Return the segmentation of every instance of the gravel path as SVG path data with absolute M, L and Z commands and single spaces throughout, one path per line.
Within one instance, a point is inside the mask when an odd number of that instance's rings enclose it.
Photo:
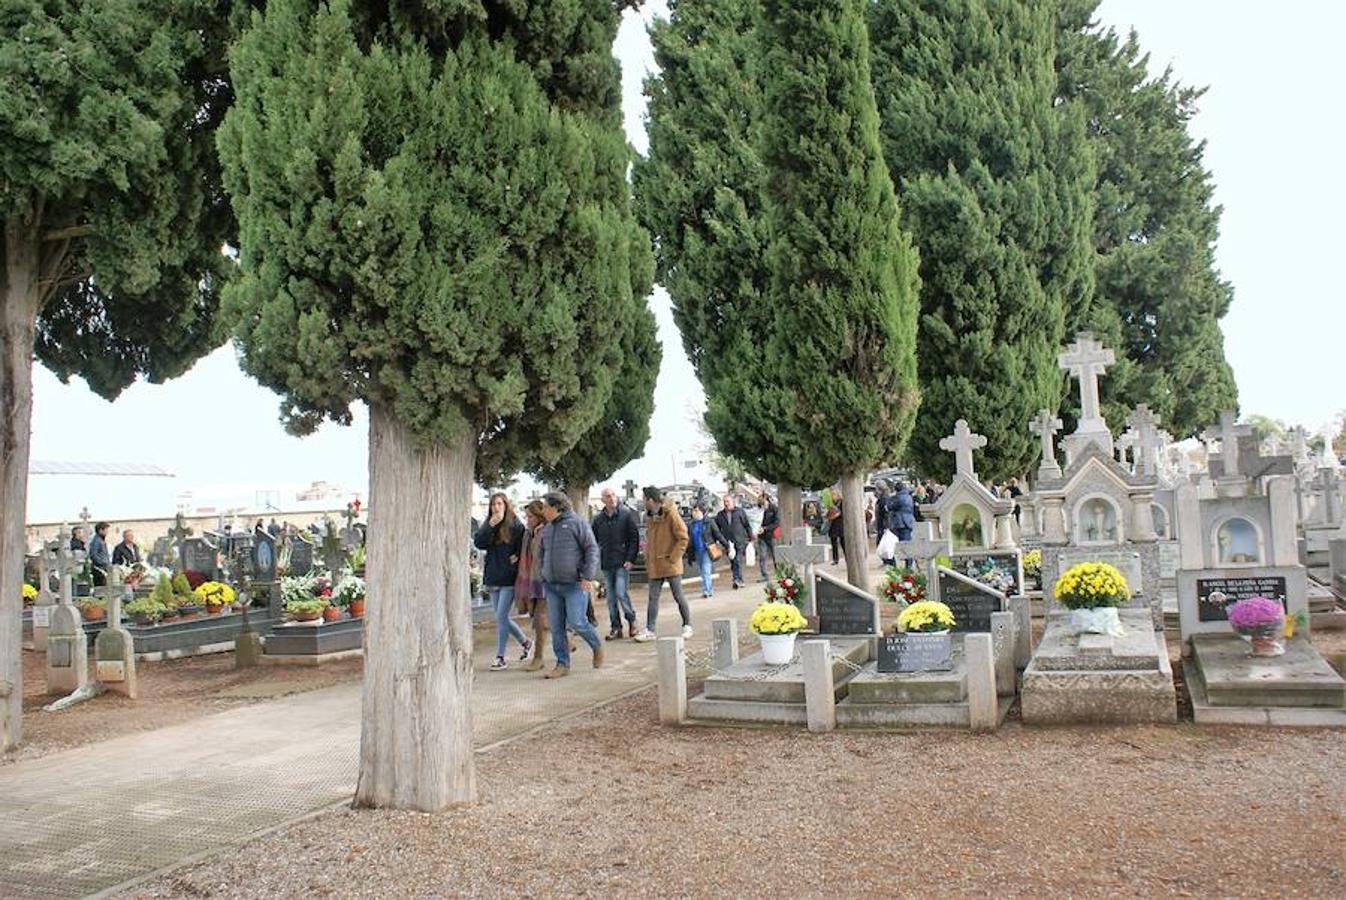
M 216 860 L 178 871 L 125 895 L 135 897 L 404 896 L 828 896 L 869 893 L 885 896 L 1213 896 L 1346 897 L 1346 732 L 1179 727 L 1025 729 L 1013 724 L 985 738 L 950 732 L 809 734 L 793 731 L 658 727 L 652 690 L 507 745 L 480 757 L 481 803 L 437 816 L 342 810 L 289 828 Z

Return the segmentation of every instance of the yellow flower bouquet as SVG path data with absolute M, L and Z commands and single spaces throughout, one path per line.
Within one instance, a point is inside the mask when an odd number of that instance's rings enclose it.
M 226 584 L 214 581 L 207 581 L 195 588 L 193 594 L 198 603 L 209 608 L 219 608 L 232 606 L 236 597 L 234 589 Z
M 1040 577 L 1042 568 L 1042 551 L 1039 549 L 1033 549 L 1022 555 L 1022 564 L 1025 576 L 1036 578 Z
M 24 607 L 33 605 L 38 595 L 37 589 L 32 585 L 27 583 L 23 583 L 22 588 L 22 599 Z
M 1117 568 L 1109 564 L 1100 562 L 1086 562 L 1075 565 L 1062 574 L 1054 586 L 1053 593 L 1055 599 L 1068 609 L 1091 609 L 1122 606 L 1131 598 L 1131 592 L 1125 578 Z
M 898 631 L 909 633 L 927 633 L 944 632 L 956 625 L 956 620 L 948 606 L 938 601 L 924 600 L 910 605 L 899 614 L 897 624 Z
M 797 633 L 807 627 L 807 620 L 793 604 L 773 601 L 762 602 L 754 611 L 750 621 L 751 630 L 760 635 L 776 635 Z

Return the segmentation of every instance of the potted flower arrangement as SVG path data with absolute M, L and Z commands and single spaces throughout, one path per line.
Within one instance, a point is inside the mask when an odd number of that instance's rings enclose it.
M 807 620 L 792 603 L 768 599 L 755 609 L 750 620 L 750 629 L 760 637 L 764 662 L 768 665 L 782 665 L 788 663 L 793 657 L 794 644 L 798 632 L 807 626 Z
M 186 576 L 181 572 L 172 577 L 170 582 L 175 601 L 174 606 L 178 614 L 184 618 L 196 615 L 202 611 L 202 607 L 195 596 L 192 588 Z
M 325 616 L 325 612 L 331 605 L 331 586 L 327 579 L 313 575 L 285 577 L 281 581 L 281 592 L 285 610 L 293 620 L 303 622 L 314 621 Z M 340 616 L 340 610 L 336 608 L 336 617 Z
M 316 598 L 289 601 L 285 605 L 285 610 L 294 621 L 303 622 L 314 621 L 322 617 L 324 610 L 328 608 L 327 602 Z
M 899 615 L 896 630 L 902 633 L 916 633 L 932 635 L 948 635 L 949 629 L 956 625 L 956 620 L 948 606 L 941 602 L 930 600 L 923 600 L 907 606 Z
M 902 608 L 926 599 L 927 577 L 922 573 L 901 567 L 891 566 L 885 569 L 884 575 L 879 587 L 879 592 L 883 600 L 897 604 Z
M 100 621 L 106 617 L 106 600 L 93 596 L 80 598 L 76 601 L 76 605 L 79 609 L 84 620 L 89 621 Z
M 1015 575 L 998 565 L 996 561 L 989 558 L 971 566 L 967 574 L 975 580 L 995 590 L 1008 595 L 1014 593 L 1015 585 Z
M 153 589 L 148 599 L 158 606 L 158 618 L 163 620 L 177 618 L 179 614 L 177 607 L 178 601 L 173 589 L 171 578 L 165 573 L 158 573 Z
M 25 607 L 33 606 L 38 595 L 38 589 L 29 583 L 23 583 L 22 588 L 22 605 Z
M 337 606 L 347 609 L 352 618 L 358 618 L 363 616 L 365 600 L 365 585 L 362 579 L 355 575 L 348 575 L 339 582 L 332 594 L 332 602 Z
M 796 567 L 793 563 L 782 561 L 775 566 L 774 573 L 774 582 L 767 589 L 768 600 L 774 600 L 778 602 L 789 602 L 802 611 L 808 595 L 808 591 L 805 579 L 800 576 Z
M 1237 601 L 1229 606 L 1226 611 L 1227 618 L 1234 631 L 1250 643 L 1249 655 L 1257 657 L 1272 657 L 1285 654 L 1284 640 L 1286 628 L 1286 616 L 1281 603 L 1269 598 L 1258 596 Z
M 1035 549 L 1023 554 L 1022 562 L 1025 579 L 1031 582 L 1036 590 L 1041 590 L 1042 560 L 1042 550 Z
M 1053 590 L 1054 598 L 1072 612 L 1072 625 L 1078 632 L 1117 635 L 1123 633 L 1117 608 L 1130 600 L 1131 592 L 1125 578 L 1115 566 L 1100 562 L 1084 562 L 1071 567 L 1057 581 Z
M 193 590 L 193 594 L 199 603 L 204 606 L 208 614 L 213 615 L 221 614 L 225 608 L 232 606 L 236 599 L 235 591 L 229 585 L 215 581 L 206 581 Z
M 127 604 L 124 611 L 131 617 L 134 624 L 141 626 L 153 625 L 161 619 L 166 607 L 151 596 L 138 598 Z

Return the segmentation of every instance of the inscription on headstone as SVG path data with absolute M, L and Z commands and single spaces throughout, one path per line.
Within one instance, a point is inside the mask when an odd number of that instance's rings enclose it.
M 1022 593 L 1022 575 L 1021 558 L 1019 552 L 985 552 L 981 553 L 959 553 L 950 558 L 951 568 L 1010 596 L 1016 596 Z M 996 581 L 994 585 L 982 580 L 986 576 Z
M 1203 579 L 1197 579 L 1198 622 L 1227 621 L 1227 606 L 1238 601 L 1254 597 L 1264 597 L 1278 601 L 1288 609 L 1286 577 L 1261 577 L 1252 576 Z
M 52 606 L 35 606 L 31 608 L 33 626 L 37 628 L 49 628 Z
M 182 566 L 184 571 L 193 571 L 204 575 L 209 579 L 213 579 L 217 572 L 217 548 L 207 541 L 201 538 L 187 538 L 182 545 Z
M 931 671 L 947 671 L 952 669 L 952 641 L 950 635 L 940 635 L 913 633 L 900 633 L 883 636 L 878 643 L 877 671 L 881 673 L 909 673 Z
M 949 607 L 956 621 L 953 631 L 957 633 L 980 632 L 991 632 L 991 613 L 1004 611 L 1004 596 L 990 588 L 969 580 L 941 567 L 938 576 L 939 600 Z
M 313 565 L 313 546 L 302 539 L 297 537 L 291 539 L 290 561 L 289 574 L 295 576 L 303 576 L 311 573 Z
M 875 634 L 875 602 L 847 585 L 820 576 L 815 581 L 820 633 L 837 635 L 848 634 Z

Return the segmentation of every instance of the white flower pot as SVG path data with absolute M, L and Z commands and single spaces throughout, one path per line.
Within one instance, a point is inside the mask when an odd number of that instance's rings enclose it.
M 1125 634 L 1125 630 L 1121 624 L 1118 609 L 1114 607 L 1101 607 L 1092 609 L 1077 609 L 1071 611 L 1071 625 L 1077 633 L 1098 634 L 1118 636 Z
M 785 634 L 760 634 L 759 638 L 765 665 L 783 665 L 788 663 L 792 660 L 794 653 L 794 646 L 797 633 L 793 632 Z

